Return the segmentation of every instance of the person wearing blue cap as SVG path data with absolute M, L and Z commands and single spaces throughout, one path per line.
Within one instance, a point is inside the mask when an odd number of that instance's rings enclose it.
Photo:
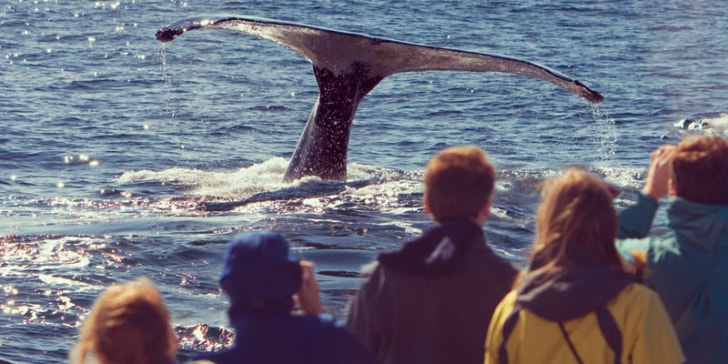
M 194 358 L 220 364 L 253 363 L 376 363 L 373 355 L 345 328 L 339 325 L 332 316 L 323 314 L 318 294 L 318 284 L 315 280 L 312 263 L 289 258 L 289 244 L 283 236 L 277 233 L 264 231 L 244 233 L 237 236 L 230 243 L 220 281 L 221 288 L 230 298 L 228 317 L 235 331 L 235 339 L 233 348 L 224 351 L 200 353 Z M 295 304 L 294 297 L 306 314 L 298 315 L 292 313 Z

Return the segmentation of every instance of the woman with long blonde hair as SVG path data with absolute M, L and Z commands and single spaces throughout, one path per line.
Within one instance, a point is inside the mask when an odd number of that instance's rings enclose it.
M 615 246 L 619 218 L 613 206 L 613 191 L 600 179 L 581 169 L 568 169 L 561 176 L 547 182 L 537 214 L 535 240 L 527 271 L 523 273 L 512 291 L 501 301 L 492 318 L 487 338 L 485 363 L 682 363 L 684 358 L 670 321 L 657 294 L 640 283 L 639 275 L 628 271 Z
M 144 278 L 128 283 L 108 287 L 99 295 L 81 329 L 79 341 L 71 354 L 70 363 L 75 364 L 172 364 L 177 350 L 177 339 L 170 322 L 170 315 L 158 291 L 152 282 Z

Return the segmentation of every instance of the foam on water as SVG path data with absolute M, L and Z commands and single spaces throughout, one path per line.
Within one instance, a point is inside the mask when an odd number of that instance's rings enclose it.
M 282 158 L 273 158 L 267 161 L 247 167 L 241 168 L 234 172 L 222 171 L 211 171 L 183 168 L 175 168 L 159 171 L 144 170 L 127 172 L 123 173 L 119 179 L 119 183 L 130 183 L 144 181 L 154 181 L 182 185 L 190 187 L 190 193 L 199 196 L 228 197 L 242 199 L 260 192 L 271 191 L 291 186 L 282 182 L 282 177 L 288 162 Z
M 721 114 L 706 116 L 699 116 L 694 118 L 684 119 L 675 122 L 674 127 L 677 128 L 693 131 L 706 131 L 711 134 L 715 134 L 728 136 L 728 113 L 721 113 Z

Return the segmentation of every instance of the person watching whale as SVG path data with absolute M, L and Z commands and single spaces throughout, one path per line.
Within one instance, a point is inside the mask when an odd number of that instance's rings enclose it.
M 645 260 L 636 259 L 630 271 L 614 246 L 618 225 L 618 217 L 613 205 L 614 190 L 598 178 L 583 170 L 574 168 L 547 182 L 536 220 L 536 235 L 528 267 L 510 293 L 501 301 L 491 320 L 486 345 L 485 364 L 544 363 L 570 363 L 609 364 L 613 363 L 674 364 L 683 363 L 683 354 L 665 308 L 656 293 L 640 282 Z
M 687 136 L 675 146 L 669 145 L 662 146 L 652 153 L 650 166 L 644 188 L 638 197 L 637 203 L 623 210 L 620 215 L 620 232 L 617 247 L 626 258 L 634 251 L 645 252 L 650 273 L 646 280 L 659 294 L 674 325 L 688 363 L 728 363 L 728 140 L 719 136 Z M 668 231 L 659 234 L 650 232 L 660 199 L 666 196 Z
M 108 287 L 98 296 L 81 328 L 79 340 L 69 355 L 69 363 L 74 364 L 126 364 L 130 363 L 147 364 L 173 364 L 178 345 L 177 338 L 170 321 L 170 314 L 154 284 L 146 278 L 140 278 L 135 281 Z
M 482 228 L 489 214 L 496 175 L 496 170 L 479 147 L 470 146 L 449 148 L 438 153 L 427 165 L 424 177 L 424 211 L 430 214 L 437 225 L 418 238 L 407 243 L 398 251 L 380 254 L 371 273 L 351 301 L 347 325 L 358 338 L 371 349 L 381 363 L 458 364 L 482 363 L 484 352 L 483 344 L 491 315 L 497 304 L 510 288 L 517 271 L 513 265 L 497 255 L 487 244 Z
M 268 363 L 333 364 L 343 363 L 360 364 L 376 364 L 373 355 L 345 328 L 337 323 L 332 316 L 324 314 L 319 298 L 319 287 L 314 275 L 312 263 L 289 257 L 289 244 L 281 234 L 267 231 L 258 231 L 239 234 L 230 242 L 219 284 L 230 299 L 228 314 L 230 322 L 235 330 L 235 340 L 232 348 L 223 351 L 198 353 L 195 363 L 235 364 L 250 363 Z M 305 314 L 294 314 L 294 300 L 298 302 Z

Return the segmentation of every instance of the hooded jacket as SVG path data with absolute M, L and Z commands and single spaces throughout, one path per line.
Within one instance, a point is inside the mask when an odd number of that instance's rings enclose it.
M 495 311 L 488 332 L 485 363 L 657 363 L 681 363 L 683 358 L 679 345 L 664 309 L 655 293 L 636 282 L 636 278 L 616 268 L 607 266 L 581 252 L 578 266 L 563 267 L 556 271 L 538 271 L 539 264 L 534 262 L 519 288 L 509 293 Z
M 668 202 L 667 215 L 669 231 L 659 236 L 646 238 L 652 226 L 652 222 L 658 207 L 657 201 L 649 196 L 640 194 L 637 204 L 626 209 L 620 215 L 620 238 L 631 238 L 617 241 L 617 247 L 627 259 L 633 250 L 646 252 L 649 274 L 647 281 L 659 294 L 674 325 L 688 363 L 728 363 L 728 206 L 697 203 L 677 197 Z
M 400 251 L 379 255 L 377 267 L 352 300 L 347 325 L 383 364 L 415 363 L 419 364 L 482 363 L 484 355 L 483 344 L 491 314 L 499 301 L 509 290 L 517 271 L 512 265 L 494 254 L 485 242 L 482 228 L 471 221 L 454 221 L 442 223 L 416 240 L 405 244 Z

